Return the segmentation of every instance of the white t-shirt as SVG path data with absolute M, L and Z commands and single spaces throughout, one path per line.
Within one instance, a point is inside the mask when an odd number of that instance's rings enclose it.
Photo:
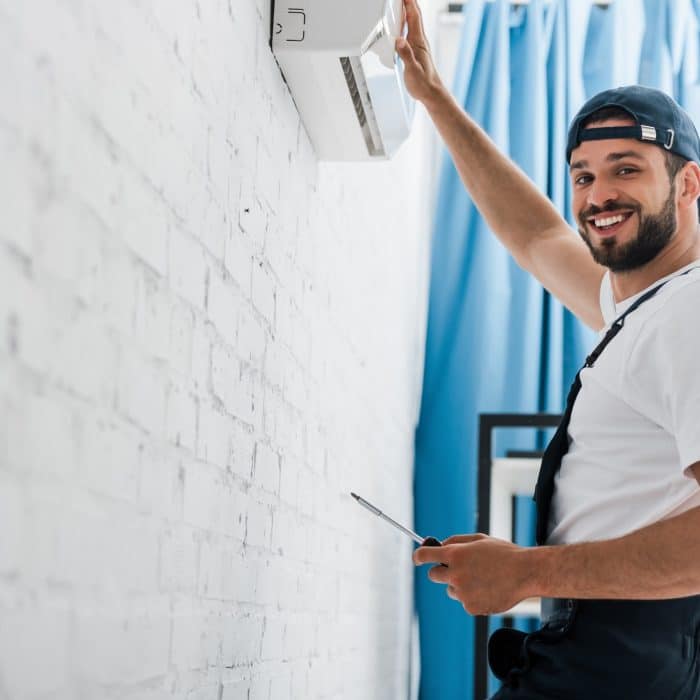
M 594 366 L 581 371 L 582 387 L 575 402 L 569 427 L 570 448 L 556 477 L 549 526 L 548 545 L 607 539 L 625 534 L 700 505 L 700 487 L 689 467 L 700 460 L 700 260 L 665 278 L 671 280 L 658 292 L 626 317 L 624 327 L 603 351 Z M 615 305 L 609 277 L 606 273 L 601 286 L 601 308 L 607 327 L 647 290 Z M 678 276 L 689 268 L 698 268 L 682 276 Z

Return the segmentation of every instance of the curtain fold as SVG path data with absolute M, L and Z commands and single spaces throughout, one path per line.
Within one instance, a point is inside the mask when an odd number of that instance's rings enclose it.
M 455 533 L 474 531 L 476 520 L 477 418 L 481 412 L 559 412 L 570 382 L 595 337 L 512 261 L 508 253 L 490 232 L 465 191 L 449 158 L 444 158 L 434 224 L 423 393 L 415 444 L 415 521 L 417 531 L 442 538 Z M 700 114 L 700 89 L 698 85 L 698 0 L 614 0 L 607 9 L 579 0 L 533 0 L 525 6 L 512 6 L 505 0 L 469 0 L 464 6 L 464 27 L 453 91 L 457 99 L 505 153 L 509 154 L 572 223 L 571 200 L 565 152 L 567 125 L 585 99 L 608 87 L 638 82 L 668 90 L 694 115 Z M 424 570 L 417 570 L 415 582 L 416 603 L 420 626 L 421 673 L 420 696 L 422 700 L 473 699 L 473 619 L 438 586 L 429 581 Z M 532 543 L 532 508 L 529 499 L 517 504 L 518 541 Z M 523 448 L 533 447 L 535 436 L 513 430 L 495 444 Z

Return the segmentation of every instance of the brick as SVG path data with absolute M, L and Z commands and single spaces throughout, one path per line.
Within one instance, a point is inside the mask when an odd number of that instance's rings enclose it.
M 255 442 L 253 429 L 236 421 L 230 425 L 231 447 L 229 466 L 232 472 L 239 475 L 245 479 L 249 479 L 252 474 Z
M 302 457 L 304 450 L 304 437 L 305 427 L 300 417 L 292 407 L 277 396 L 273 398 L 268 392 L 265 396 L 266 401 L 265 408 L 265 428 L 266 432 L 276 444 L 284 445 L 284 454 L 290 454 L 296 457 Z
M 253 242 L 255 251 L 262 249 L 267 222 L 268 215 L 255 193 L 252 184 L 247 180 L 243 180 L 241 184 L 240 199 L 238 221 L 241 230 L 247 234 Z
M 204 599 L 223 600 L 225 596 L 225 587 L 227 571 L 227 558 L 225 548 L 217 538 L 207 538 L 201 543 L 197 592 L 199 598 Z
M 283 456 L 281 460 L 280 469 L 280 492 L 279 490 L 280 499 L 288 504 L 296 506 L 298 498 L 298 483 L 300 467 L 300 463 L 292 457 Z
M 239 297 L 232 285 L 227 284 L 217 273 L 213 273 L 210 280 L 207 308 L 208 316 L 219 334 L 231 345 L 236 344 L 238 317 Z
M 129 594 L 153 594 L 157 591 L 158 581 L 158 562 L 159 542 L 154 523 L 142 518 L 125 520 L 119 529 L 111 528 L 104 539 L 109 558 L 105 563 L 105 570 L 110 572 L 117 589 Z
M 131 256 L 124 251 L 113 247 L 105 247 L 101 266 L 102 276 L 101 282 L 98 286 L 98 307 L 101 317 L 112 327 L 124 334 L 129 336 L 133 332 L 139 271 Z
M 249 556 L 244 556 L 240 554 L 231 553 L 230 568 L 225 569 L 226 597 L 236 601 L 239 605 L 249 603 L 257 603 L 257 588 L 259 564 Z
M 143 180 L 132 178 L 123 178 L 121 185 L 118 202 L 120 210 L 128 213 L 120 223 L 123 237 L 126 243 L 137 256 L 161 275 L 166 275 L 168 244 L 169 216 L 166 209 L 153 192 L 145 184 Z
M 25 546 L 21 567 L 23 576 L 27 581 L 40 582 L 50 581 L 65 587 L 75 586 L 78 582 L 83 586 L 100 586 L 110 569 L 104 556 L 106 533 L 104 518 L 87 509 L 72 508 L 68 506 L 67 490 L 55 486 L 36 489 L 27 503 L 24 534 Z
M 168 388 L 167 397 L 166 422 L 166 437 L 173 445 L 183 447 L 194 452 L 197 428 L 198 410 L 197 399 L 185 388 L 172 382 Z
M 212 347 L 212 387 L 214 395 L 222 402 L 227 412 L 249 423 L 253 423 L 253 378 L 240 364 L 233 352 L 224 346 L 217 343 Z
M 192 341 L 191 376 L 195 387 L 201 396 L 210 390 L 211 380 L 211 373 L 212 343 L 210 336 L 209 329 L 202 322 L 197 322 L 194 327 Z
M 257 151 L 258 159 L 257 173 L 255 187 L 256 194 L 264 200 L 266 205 L 269 209 L 274 210 L 275 203 L 279 200 L 280 182 L 279 173 L 273 164 L 275 160 L 269 146 L 265 142 L 261 142 Z
M 267 346 L 264 357 L 263 368 L 264 375 L 268 384 L 275 388 L 277 393 L 281 393 L 284 381 L 284 376 L 285 368 L 289 366 L 289 351 L 279 343 L 271 343 Z
M 166 397 L 166 381 L 163 369 L 154 363 L 145 359 L 134 351 L 123 350 L 118 373 L 117 394 L 117 404 L 122 414 L 148 432 L 154 435 L 161 435 L 164 429 Z
M 314 498 L 315 488 L 314 490 L 315 477 L 313 473 L 306 469 L 301 469 L 298 478 L 298 501 L 301 512 L 309 517 L 314 515 Z
M 222 654 L 224 665 L 234 667 L 250 663 L 259 658 L 263 629 L 263 619 L 253 614 L 237 615 L 225 624 L 226 631 L 223 642 Z
M 277 279 L 284 280 L 293 279 L 295 274 L 293 255 L 292 237 L 289 233 L 288 218 L 279 215 L 271 220 L 266 233 L 264 251 L 264 257 L 271 270 Z
M 226 243 L 225 258 L 225 267 L 228 272 L 244 295 L 249 298 L 251 293 L 253 258 L 253 254 L 249 244 L 241 232 L 237 227 L 232 227 Z
M 59 690 L 68 680 L 71 613 L 68 609 L 52 606 L 31 606 L 27 602 L 21 606 L 1 609 L 3 623 L 0 627 L 0 674 L 3 679 L 3 688 L 10 698 L 22 698 L 46 694 Z M 42 658 L 42 672 L 36 673 L 36 658 Z
M 275 285 L 263 262 L 257 262 L 252 269 L 252 301 L 256 308 L 268 322 L 269 324 L 273 325 L 275 321 Z
M 217 530 L 220 526 L 220 500 L 221 476 L 218 471 L 200 462 L 193 462 L 187 466 L 185 471 L 184 492 L 184 519 L 186 523 L 204 530 Z
M 23 493 L 18 484 L 9 478 L 0 476 L 0 531 L 2 535 L 0 539 L 0 575 L 19 575 L 24 542 L 23 540 L 26 536 L 25 519 L 25 501 Z
M 224 414 L 217 408 L 206 403 L 202 403 L 199 410 L 199 414 L 196 455 L 203 462 L 223 468 L 227 468 L 231 451 L 231 432 L 232 420 Z
M 268 615 L 265 619 L 262 639 L 261 656 L 261 660 L 277 660 L 284 658 L 284 640 L 286 624 L 285 618 Z
M 210 660 L 210 645 L 211 629 L 205 612 L 190 604 L 179 607 L 172 616 L 172 639 L 170 657 L 170 663 L 179 669 L 186 670 L 205 669 Z
M 263 443 L 257 443 L 255 450 L 254 463 L 254 480 L 257 486 L 267 491 L 278 494 L 280 487 L 280 460 L 279 455 L 272 450 L 269 446 Z
M 169 341 L 172 306 L 168 293 L 161 279 L 145 267 L 139 270 L 134 313 L 134 335 L 148 354 L 157 359 L 167 359 L 170 353 L 170 345 Z
M 169 328 L 168 359 L 170 366 L 183 377 L 189 376 L 192 365 L 193 351 L 194 319 L 194 313 L 183 304 L 179 303 L 172 303 Z
M 117 344 L 98 318 L 84 313 L 80 313 L 56 331 L 52 346 L 53 350 L 48 363 L 48 370 L 58 383 L 72 392 L 88 399 L 106 402 L 112 401 L 115 390 L 114 378 L 117 370 L 118 356 Z
M 48 208 L 41 213 L 40 222 L 37 228 L 41 231 L 37 245 L 38 251 L 37 255 L 39 267 L 71 287 L 76 297 L 86 304 L 92 305 L 96 300 L 98 282 L 102 275 L 101 265 L 102 261 L 101 240 L 105 234 L 105 227 L 83 204 L 65 197 L 60 199 L 52 200 Z
M 142 509 L 156 517 L 171 520 L 182 519 L 184 508 L 185 467 L 180 460 L 165 455 L 152 445 L 145 444 L 141 450 L 139 494 L 139 504 Z
M 257 547 L 268 547 L 270 543 L 271 532 L 272 528 L 272 517 L 269 505 L 259 503 L 255 501 L 250 501 L 248 508 L 247 515 L 246 544 Z
M 35 212 L 35 203 L 32 196 L 32 188 L 26 186 L 35 176 L 25 149 L 25 145 L 19 136 L 19 132 L 12 130 L 3 123 L 0 127 L 0 151 L 3 155 L 4 166 L 0 171 L 0 186 L 5 204 L 4 218 L 5 224 L 0 235 L 30 258 L 34 250 L 34 238 L 31 225 Z
M 222 693 L 220 700 L 249 700 L 250 684 L 250 680 L 237 681 L 239 680 L 231 682 L 224 682 Z
M 287 402 L 302 412 L 308 408 L 309 392 L 308 381 L 300 367 L 294 362 L 288 362 L 284 374 L 284 396 Z
M 240 359 L 251 364 L 258 369 L 262 369 L 263 358 L 265 354 L 267 343 L 267 332 L 261 319 L 257 316 L 248 308 L 242 307 L 239 312 L 235 345 L 237 354 Z
M 80 445 L 80 467 L 83 477 L 91 490 L 130 502 L 137 502 L 140 482 L 140 463 L 142 443 L 137 432 L 130 430 L 118 422 L 103 416 L 87 416 L 84 421 Z
M 208 190 L 202 208 L 202 215 L 198 221 L 197 236 L 210 253 L 218 260 L 223 260 L 226 238 L 228 234 L 229 224 L 227 216 L 214 195 Z M 230 162 L 230 158 L 225 140 L 214 144 L 214 136 L 210 130 L 209 139 L 208 168 L 215 167 L 225 172 Z M 211 186 L 216 182 L 222 183 L 226 181 L 226 177 L 221 177 L 217 180 L 210 180 Z
M 186 700 L 209 700 L 212 698 L 219 698 L 221 685 L 218 681 L 206 679 L 206 681 L 202 681 L 202 685 L 199 687 L 189 691 L 186 696 Z
M 51 360 L 51 347 L 59 322 L 50 304 L 50 296 L 33 282 L 26 270 L 21 270 L 16 260 L 8 259 L 6 252 L 0 253 L 0 273 L 2 277 L 4 294 L 0 303 L 3 319 L 3 325 L 9 337 L 4 341 L 7 345 L 10 353 L 26 366 L 40 374 L 45 373 Z
M 273 525 L 272 532 L 271 549 L 282 556 L 291 561 L 300 561 L 303 557 L 305 552 L 304 541 L 301 535 L 305 530 L 299 521 L 298 512 L 290 510 L 286 508 L 280 508 L 275 510 L 273 517 Z
M 108 610 L 93 610 L 81 609 L 75 617 L 75 644 L 73 651 L 78 673 L 85 679 L 103 684 L 120 684 L 135 683 L 161 676 L 166 673 L 168 665 L 170 634 L 170 623 L 166 600 L 156 601 L 143 609 L 133 610 L 127 617 Z
M 177 229 L 173 229 L 170 236 L 169 251 L 169 279 L 171 289 L 196 308 L 204 310 L 208 269 L 200 244 L 182 232 Z
M 287 671 L 277 674 L 271 678 L 269 700 L 286 700 L 287 698 L 296 697 L 291 694 L 292 688 L 292 682 L 291 673 Z
M 249 498 L 245 487 L 241 488 L 236 482 L 230 481 L 221 491 L 221 504 L 222 514 L 220 531 L 228 538 L 232 538 L 233 542 L 229 542 L 238 547 L 244 542 L 247 525 L 247 517 Z M 226 559 L 229 564 L 231 559 Z M 236 575 L 235 570 L 232 575 Z
M 67 477 L 76 472 L 79 450 L 77 421 L 74 413 L 68 406 L 51 396 L 26 395 L 11 402 L 9 414 L 7 463 L 15 468 L 32 473 L 46 475 L 52 474 Z M 37 439 L 40 433 L 41 439 Z
M 198 574 L 199 556 L 199 545 L 191 529 L 184 527 L 177 527 L 163 533 L 160 538 L 159 559 L 159 589 L 163 592 L 175 592 L 187 594 L 194 593 Z

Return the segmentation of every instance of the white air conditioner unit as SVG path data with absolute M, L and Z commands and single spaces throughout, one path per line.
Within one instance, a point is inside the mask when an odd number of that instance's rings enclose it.
M 409 135 L 415 102 L 405 90 L 401 64 L 394 47 L 400 32 L 403 13 L 402 0 L 275 0 L 272 27 L 272 48 L 295 101 L 318 158 L 322 160 L 369 160 L 390 158 Z

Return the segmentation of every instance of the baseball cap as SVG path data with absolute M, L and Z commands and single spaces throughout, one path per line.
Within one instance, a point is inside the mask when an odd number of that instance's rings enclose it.
M 619 138 L 633 138 L 644 142 L 653 143 L 690 161 L 700 162 L 700 138 L 692 120 L 685 110 L 680 107 L 676 101 L 660 90 L 636 85 L 632 85 L 606 90 L 597 94 L 584 104 L 572 121 L 568 135 L 566 157 L 570 163 L 571 153 L 582 141 Z M 635 126 L 603 127 L 582 128 L 582 123 L 595 112 L 606 107 L 616 107 L 626 111 L 635 122 Z

